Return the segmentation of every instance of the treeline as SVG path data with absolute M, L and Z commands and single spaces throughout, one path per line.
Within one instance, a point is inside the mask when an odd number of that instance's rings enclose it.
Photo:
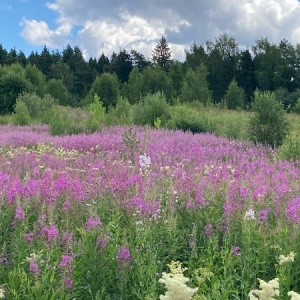
M 86 106 L 92 102 L 96 93 L 99 97 L 105 108 L 115 107 L 121 95 L 131 104 L 135 104 L 147 95 L 159 92 L 163 92 L 169 104 L 177 102 L 200 102 L 207 106 L 212 103 L 231 109 L 241 108 L 245 109 L 251 107 L 255 90 L 274 92 L 278 100 L 282 102 L 288 111 L 294 108 L 300 96 L 300 44 L 294 45 L 284 39 L 278 44 L 270 43 L 267 38 L 258 39 L 255 45 L 248 49 L 240 49 L 234 37 L 222 34 L 213 41 L 209 41 L 204 44 L 193 44 L 185 54 L 185 60 L 182 62 L 172 59 L 172 52 L 165 38 L 161 38 L 153 50 L 151 60 L 146 59 L 143 54 L 135 50 L 128 51 L 124 50 L 114 53 L 109 57 L 103 53 L 99 58 L 92 57 L 85 61 L 82 50 L 78 47 L 73 48 L 69 45 L 61 52 L 57 51 L 51 52 L 45 46 L 41 53 L 33 52 L 27 57 L 20 51 L 13 49 L 9 51 L 0 46 L 0 113 L 5 114 L 13 112 L 18 95 L 24 93 L 34 93 L 40 97 L 50 94 L 54 98 L 62 105 L 76 107 Z

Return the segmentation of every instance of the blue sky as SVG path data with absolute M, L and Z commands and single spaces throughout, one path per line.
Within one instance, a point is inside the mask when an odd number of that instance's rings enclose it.
M 114 51 L 136 49 L 149 57 L 154 46 L 162 35 L 166 36 L 172 50 L 174 58 L 184 59 L 184 50 L 189 48 L 193 42 L 200 44 L 209 40 L 213 42 L 216 37 L 225 32 L 234 37 L 241 47 L 253 47 L 257 38 L 266 37 L 272 42 L 278 43 L 281 39 L 285 38 L 295 45 L 300 42 L 300 2 L 296 0 L 136 0 L 39 0 L 0 0 L 0 43 L 8 50 L 14 46 L 17 51 L 22 50 L 28 56 L 32 50 L 40 52 L 45 45 L 51 50 L 63 50 L 67 44 L 80 47 L 86 57 L 99 57 L 103 51 L 108 56 Z

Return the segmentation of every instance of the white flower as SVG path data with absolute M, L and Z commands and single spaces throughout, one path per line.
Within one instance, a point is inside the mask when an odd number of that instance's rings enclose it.
M 255 210 L 251 208 L 247 210 L 244 217 L 246 220 L 251 220 L 255 219 Z
M 151 166 L 151 158 L 145 154 L 144 155 L 140 155 L 139 158 L 139 163 L 141 168 L 147 168 Z
M 187 268 L 181 268 L 181 262 L 173 262 L 168 265 L 170 269 L 171 273 L 167 273 L 163 272 L 162 278 L 158 280 L 165 285 L 167 289 L 165 295 L 160 295 L 160 300 L 191 300 L 193 295 L 198 291 L 198 288 L 190 288 L 185 284 L 190 280 L 182 274 Z
M 266 282 L 260 279 L 258 279 L 260 283 L 260 290 L 251 290 L 248 295 L 250 299 L 251 300 L 258 300 L 256 299 L 263 300 L 273 300 L 277 299 L 272 296 L 279 296 L 279 279 L 277 278 L 273 279 L 268 282 Z
M 291 298 L 291 300 L 300 300 L 300 294 L 297 293 L 293 291 L 289 291 L 291 292 L 288 292 L 288 296 L 292 297 Z
M 281 255 L 279 255 L 279 257 L 278 261 L 279 265 L 281 265 L 288 262 L 293 262 L 294 260 L 294 256 L 295 258 L 296 252 L 295 254 L 292 250 L 287 256 Z

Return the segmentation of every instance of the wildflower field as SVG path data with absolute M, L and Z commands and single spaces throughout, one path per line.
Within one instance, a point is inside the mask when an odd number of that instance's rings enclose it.
M 297 253 L 300 245 L 300 166 L 296 161 L 290 162 L 278 158 L 275 150 L 254 145 L 250 143 L 218 137 L 208 134 L 197 134 L 137 127 L 110 127 L 93 134 L 52 137 L 46 125 L 28 127 L 0 126 L 0 298 L 17 300 L 34 299 L 101 299 L 105 300 L 210 299 L 220 300 L 237 299 L 300 299 L 300 257 Z

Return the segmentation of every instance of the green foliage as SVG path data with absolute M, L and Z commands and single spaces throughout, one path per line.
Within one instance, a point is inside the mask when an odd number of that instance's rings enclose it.
M 284 141 L 282 145 L 279 149 L 278 156 L 279 159 L 290 160 L 300 160 L 300 139 L 299 135 L 293 136 L 294 135 L 289 135 Z
M 31 123 L 31 119 L 30 114 L 26 105 L 23 101 L 18 100 L 16 103 L 14 110 L 13 117 L 13 121 L 14 125 L 28 125 Z
M 300 99 L 299 97 L 294 107 L 293 111 L 297 114 L 299 115 L 300 113 Z
M 195 71 L 193 69 L 189 68 L 186 73 L 184 79 L 182 87 L 181 96 L 181 101 L 186 102 L 199 101 L 205 105 L 212 101 L 212 95 L 208 87 L 206 79 L 207 77 L 207 70 L 206 65 L 202 64 L 197 67 Z
M 161 119 L 162 125 L 165 125 L 170 117 L 170 108 L 163 93 L 158 92 L 154 94 L 150 94 L 143 98 L 133 109 L 133 118 L 134 124 L 143 125 L 147 124 L 153 126 L 155 121 L 158 117 Z
M 115 107 L 118 99 L 119 93 L 119 85 L 117 76 L 115 74 L 103 73 L 103 74 L 97 77 L 94 81 L 90 90 L 88 94 L 83 102 L 83 105 L 86 105 L 92 102 L 93 100 L 94 95 L 97 94 L 100 98 L 107 112 L 110 105 L 111 106 Z
M 87 110 L 92 114 L 96 121 L 100 123 L 104 121 L 103 120 L 105 116 L 105 110 L 103 106 L 103 104 L 100 100 L 99 96 L 96 94 L 95 93 L 93 102 L 88 105 Z
M 50 109 L 55 105 L 55 101 L 50 95 L 46 95 L 42 98 L 37 95 L 34 93 L 25 93 L 18 96 L 17 101 L 21 101 L 26 104 L 29 114 L 31 119 L 37 121 L 37 122 L 44 121 L 47 119 L 47 115 Z
M 107 121 L 108 125 L 131 125 L 133 122 L 133 108 L 128 101 L 127 98 L 119 97 L 118 100 L 117 104 L 115 108 L 111 108 L 107 116 Z
M 137 69 L 139 68 L 134 68 L 129 75 L 128 83 L 124 83 L 122 90 L 122 94 L 127 98 L 130 104 L 134 104 L 139 102 L 140 99 L 142 94 L 143 84 L 143 77 L 142 73 Z
M 281 145 L 289 130 L 289 124 L 283 108 L 283 105 L 276 100 L 274 93 L 268 92 L 263 92 L 255 91 L 254 96 L 253 110 L 254 114 L 250 120 L 249 127 L 249 136 L 252 141 L 256 143 L 260 143 L 276 147 Z
M 174 89 L 172 85 L 172 80 L 166 73 L 163 69 L 163 68 L 157 65 L 153 66 L 151 66 L 144 69 L 143 72 L 143 88 L 142 95 L 145 96 L 148 94 L 153 94 L 159 92 L 163 92 L 168 102 L 171 98 L 171 97 L 174 93 Z
M 69 94 L 68 90 L 64 84 L 60 79 L 50 79 L 47 83 L 46 88 L 46 92 L 50 95 L 55 99 L 57 99 L 59 104 L 62 105 L 66 105 L 68 104 L 68 100 Z
M 59 135 L 66 135 L 88 133 L 96 132 L 99 128 L 99 123 L 94 121 L 95 120 L 90 113 L 87 112 L 80 109 L 74 109 L 58 106 L 54 106 L 49 110 L 48 115 L 47 123 L 49 126 L 50 134 L 54 136 Z
M 169 122 L 168 127 L 172 129 L 177 129 L 185 131 L 191 131 L 192 133 L 196 133 L 213 132 L 215 128 L 213 122 L 208 118 L 206 114 L 201 112 L 197 112 L 193 109 L 183 105 L 172 107 L 172 117 Z
M 14 73 L 10 72 L 0 77 L 0 113 L 4 114 L 7 113 L 12 113 L 18 96 L 20 94 L 33 91 L 33 87 L 32 85 L 23 75 L 16 73 Z
M 234 79 L 229 85 L 224 97 L 224 102 L 227 108 L 230 109 L 244 108 L 245 94 L 244 90 L 238 86 L 237 81 Z
M 43 97 L 45 93 L 46 85 L 46 77 L 35 65 L 29 64 L 25 67 L 25 77 L 34 87 L 34 91 L 39 97 Z

